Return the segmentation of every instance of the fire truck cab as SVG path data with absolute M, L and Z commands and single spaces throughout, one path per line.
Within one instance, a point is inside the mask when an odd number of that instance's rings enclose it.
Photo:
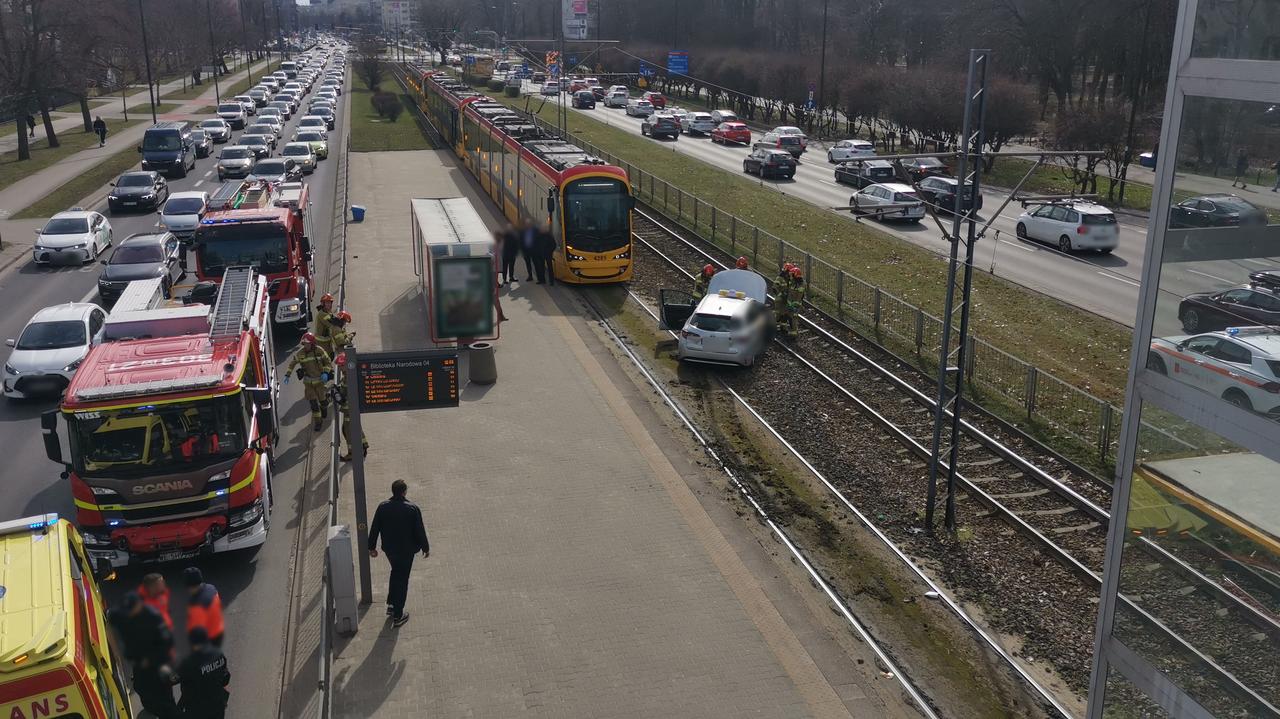
M 211 195 L 207 211 L 195 233 L 196 274 L 200 281 L 220 281 L 225 269 L 232 266 L 251 266 L 268 279 L 273 321 L 279 325 L 294 325 L 299 332 L 305 331 L 311 319 L 313 254 L 309 234 L 309 198 L 306 186 L 300 182 L 271 183 L 265 180 L 227 181 Z
M 47 455 L 65 466 L 85 547 L 96 566 L 171 560 L 256 546 L 265 542 L 271 510 L 271 475 L 277 424 L 275 414 L 277 396 L 267 279 L 248 266 L 225 269 L 215 304 L 136 310 L 111 338 L 92 348 L 66 391 L 60 408 L 41 417 Z

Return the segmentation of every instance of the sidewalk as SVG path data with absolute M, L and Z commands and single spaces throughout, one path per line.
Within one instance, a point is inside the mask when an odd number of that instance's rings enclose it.
M 819 667 L 741 552 L 710 516 L 689 484 L 702 470 L 681 456 L 679 471 L 660 447 L 683 446 L 661 428 L 652 435 L 621 385 L 614 385 L 603 364 L 614 360 L 590 333 L 591 319 L 563 313 L 575 290 L 522 284 L 502 296 L 507 317 L 497 349 L 498 384 L 464 387 L 459 408 L 367 414 L 362 418 L 372 447 L 366 468 L 370 517 L 393 479 L 405 478 L 427 521 L 432 557 L 416 560 L 410 584 L 409 623 L 395 630 L 382 614 L 389 569 L 382 555 L 372 561 L 374 596 L 354 637 L 338 639 L 333 666 L 334 716 L 545 717 L 908 717 L 895 692 L 878 693 L 870 663 L 843 662 L 832 678 Z M 367 206 L 366 222 L 349 226 L 347 302 L 363 352 L 425 346 L 426 320 L 409 257 L 410 198 L 468 195 L 491 224 L 493 215 L 441 151 L 351 154 L 351 202 Z M 355 526 L 348 465 L 342 478 L 339 523 Z
M 0 219 L 7 218 L 40 200 L 89 168 L 122 150 L 139 144 L 150 123 L 142 123 L 122 132 L 109 134 L 106 147 L 92 147 L 65 158 L 55 164 L 18 181 L 0 191 Z M 159 114 L 159 120 L 188 119 L 197 109 L 214 103 L 215 88 L 210 85 L 206 92 L 195 98 L 185 101 L 175 112 Z M 244 71 L 227 76 L 227 82 L 234 83 L 246 77 Z M 264 61 L 250 68 L 249 72 L 259 72 L 266 65 Z M 80 121 L 78 117 L 72 120 L 72 127 L 79 127 Z M 16 145 L 16 138 L 6 138 L 12 140 Z M 38 125 L 37 136 L 41 132 Z

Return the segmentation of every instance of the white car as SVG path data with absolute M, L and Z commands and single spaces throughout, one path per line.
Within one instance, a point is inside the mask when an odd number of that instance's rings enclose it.
M 688 110 L 678 107 L 671 107 L 665 111 L 672 116 L 680 127 L 681 133 L 686 132 L 687 124 L 688 123 L 690 114 Z
M 168 231 L 180 239 L 189 238 L 193 236 L 208 206 L 208 193 L 201 191 L 185 191 L 171 194 L 161 209 L 157 211 L 159 218 L 157 227 Z
M 113 243 L 113 230 L 107 218 L 99 213 L 91 211 L 72 210 L 56 214 L 37 232 L 33 248 L 33 261 L 38 265 L 58 263 L 82 263 L 92 261 L 104 249 Z
M 1263 414 L 1280 421 L 1280 333 L 1269 327 L 1239 327 L 1196 335 L 1153 338 L 1146 363 L 1148 369 L 1209 393 L 1243 409 Z
M 218 118 L 205 120 L 200 123 L 200 129 L 204 130 L 214 143 L 224 143 L 229 140 L 231 133 L 231 127 L 227 121 L 220 117 Z
M 328 130 L 328 123 L 325 117 L 317 115 L 306 115 L 299 119 L 297 130 L 315 131 L 327 134 Z
M 3 368 L 3 394 L 10 399 L 23 399 L 40 396 L 58 396 L 66 387 L 88 351 L 94 337 L 101 329 L 105 320 L 105 311 L 94 303 L 67 303 L 42 309 L 33 316 L 17 339 L 9 339 L 5 343 L 13 349 Z
M 1117 221 L 1112 211 L 1101 205 L 1086 201 L 1065 201 L 1033 205 L 1019 216 L 1015 232 L 1019 238 L 1055 245 L 1062 252 L 1086 249 L 1109 253 L 1118 246 L 1119 232 Z
M 712 119 L 716 126 L 724 122 L 738 122 L 739 120 L 738 116 L 734 112 L 727 110 L 713 110 L 711 114 Z
M 236 130 L 243 129 L 247 120 L 247 113 L 243 104 L 237 100 L 232 102 L 225 102 L 217 106 L 217 115 L 228 124 L 232 130 Z
M 648 117 L 654 113 L 654 107 L 650 101 L 636 98 L 628 100 L 625 109 L 626 114 L 630 116 L 641 117 Z
M 919 222 L 925 215 L 925 207 L 923 202 L 912 186 L 902 183 L 879 183 L 867 186 L 850 197 L 850 206 L 853 214 L 857 215 L 866 213 L 871 214 L 880 221 L 894 221 Z
M 708 135 L 718 126 L 713 119 L 711 113 L 705 112 L 689 112 L 687 119 L 687 123 L 682 121 L 682 128 L 687 134 Z
M 317 166 L 318 160 L 309 143 L 305 142 L 289 142 L 284 147 L 281 153 L 281 157 L 291 159 L 295 162 L 302 168 L 302 172 L 306 174 L 311 174 Z
M 791 137 L 800 137 L 801 154 L 807 150 L 807 137 L 799 127 L 791 126 L 777 126 L 771 132 L 776 133 L 780 136 Z
M 828 162 L 834 163 L 876 156 L 875 145 L 870 141 L 855 139 L 840 140 L 829 148 L 827 154 Z
M 715 274 L 709 282 L 706 295 L 696 302 L 686 290 L 660 290 L 660 328 L 676 331 L 678 335 L 677 356 L 679 360 L 751 366 L 768 345 L 773 328 L 772 314 L 767 304 L 767 284 L 763 276 L 749 270 L 725 270 Z
M 559 84 L 555 81 L 545 81 L 541 87 L 540 94 L 546 96 L 554 96 L 559 94 L 560 90 Z
M 236 95 L 233 99 L 241 103 L 244 108 L 247 115 L 251 116 L 256 114 L 257 108 L 257 104 L 253 97 L 247 94 Z
M 627 92 L 623 91 L 612 91 L 605 99 L 604 103 L 606 107 L 615 108 L 625 108 L 629 101 L 629 96 Z

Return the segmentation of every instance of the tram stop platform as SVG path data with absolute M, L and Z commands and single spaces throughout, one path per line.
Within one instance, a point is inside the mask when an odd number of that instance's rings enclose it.
M 830 610 L 780 578 L 776 548 L 756 539 L 725 498 L 701 482 L 708 472 L 659 418 L 643 391 L 630 382 L 574 299 L 576 289 L 521 283 L 500 296 L 508 320 L 496 345 L 497 384 L 462 387 L 459 407 L 362 415 L 371 450 L 366 466 L 369 517 L 397 478 L 409 482 L 409 498 L 423 508 L 432 556 L 414 560 L 405 625 L 395 629 L 383 614 L 389 568 L 383 556 L 373 559 L 373 605 L 362 607 L 358 633 L 337 639 L 331 673 L 335 717 L 904 717 L 916 714 L 872 662 L 852 659 L 814 617 Z M 492 228 L 500 221 L 493 207 L 444 151 L 350 154 L 350 202 L 367 206 L 365 221 L 349 225 L 346 301 L 361 352 L 427 347 L 428 332 L 410 256 L 410 197 L 467 196 Z M 354 526 L 349 465 L 342 465 L 339 523 Z

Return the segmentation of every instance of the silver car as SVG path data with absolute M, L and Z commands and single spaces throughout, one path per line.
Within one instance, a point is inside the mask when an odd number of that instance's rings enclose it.
M 851 212 L 855 215 L 866 213 L 883 222 L 894 221 L 918 222 L 924 218 L 926 212 L 923 202 L 912 186 L 901 183 L 881 183 L 870 185 L 851 196 L 850 201 Z
M 94 303 L 67 303 L 42 309 L 35 314 L 17 338 L 7 340 L 6 344 L 14 349 L 3 366 L 3 394 L 10 399 L 22 399 L 40 396 L 58 396 L 66 387 L 91 346 L 94 335 L 100 330 L 105 320 L 105 311 Z
M 231 126 L 226 120 L 219 118 L 203 120 L 199 126 L 210 138 L 215 143 L 225 143 L 230 139 L 231 131 Z
M 217 107 L 217 113 L 219 117 L 227 122 L 233 130 L 243 129 L 247 120 L 247 113 L 243 104 L 239 101 L 221 103 Z
M 243 178 L 248 176 L 251 172 L 257 156 L 251 147 L 237 145 L 225 147 L 221 153 L 217 165 L 217 170 L 219 182 L 228 178 Z
M 158 210 L 159 219 L 157 223 L 158 228 L 167 230 L 180 239 L 192 237 L 207 208 L 208 202 L 208 193 L 201 191 L 185 191 L 171 194 L 162 209 Z
M 291 142 L 286 144 L 281 153 L 281 157 L 292 159 L 301 167 L 303 173 L 310 174 L 314 171 L 318 163 L 317 157 L 312 150 L 310 144 L 306 142 Z
M 749 270 L 727 270 L 716 273 L 710 280 L 706 295 L 697 301 L 687 291 L 664 289 L 660 291 L 660 328 L 678 332 L 677 355 L 678 360 L 746 366 L 752 366 L 770 342 L 773 329 L 772 313 L 767 304 L 767 284 L 763 276 Z

